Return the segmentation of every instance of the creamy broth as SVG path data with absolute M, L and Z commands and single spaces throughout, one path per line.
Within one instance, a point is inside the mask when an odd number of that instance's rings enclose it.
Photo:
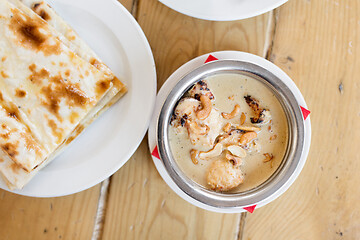
M 221 118 L 219 122 L 222 129 L 228 122 L 239 125 L 241 113 L 245 113 L 246 119 L 244 126 L 254 126 L 249 119 L 254 116 L 254 112 L 245 101 L 244 96 L 250 95 L 258 100 L 261 107 L 270 111 L 271 115 L 271 121 L 261 126 L 261 130 L 254 141 L 257 143 L 258 151 L 247 151 L 247 155 L 244 159 L 240 167 L 244 177 L 244 182 L 237 187 L 231 190 L 231 192 L 242 192 L 254 188 L 267 180 L 276 170 L 280 164 L 285 154 L 288 140 L 288 127 L 286 117 L 281 105 L 273 93 L 264 85 L 260 82 L 248 76 L 237 74 L 219 74 L 205 79 L 211 92 L 212 92 L 215 98 L 212 105 L 220 112 L 230 113 L 236 104 L 240 105 L 240 114 L 234 118 L 229 120 Z M 173 156 L 181 170 L 191 179 L 204 187 L 209 188 L 206 178 L 207 171 L 213 161 L 225 158 L 223 152 L 220 156 L 205 160 L 199 159 L 198 164 L 193 163 L 190 156 L 190 150 L 195 149 L 201 151 L 208 151 L 212 147 L 199 145 L 193 145 L 189 139 L 188 132 L 185 127 L 177 127 L 171 126 L 169 129 L 169 140 L 170 146 Z M 273 159 L 268 162 L 264 162 L 266 153 L 273 154 Z

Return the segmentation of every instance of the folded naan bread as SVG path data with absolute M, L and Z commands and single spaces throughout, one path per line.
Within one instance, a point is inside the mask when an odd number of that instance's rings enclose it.
M 23 2 L 31 8 L 26 6 L 17 0 L 0 0 L 0 117 L 0 144 L 2 151 L 0 151 L 0 170 L 10 188 L 22 188 L 34 175 L 57 155 L 102 112 L 122 96 L 126 92 L 126 88 L 99 59 L 96 55 L 54 11 L 44 2 L 39 3 L 32 1 Z M 44 10 L 50 18 L 44 17 Z M 36 10 L 40 17 L 29 8 Z

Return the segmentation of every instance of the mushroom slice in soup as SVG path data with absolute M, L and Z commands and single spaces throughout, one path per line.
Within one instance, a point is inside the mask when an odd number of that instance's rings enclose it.
M 268 123 L 271 119 L 271 115 L 269 110 L 265 109 L 260 107 L 259 102 L 257 99 L 249 95 L 245 96 L 244 97 L 246 102 L 249 106 L 254 112 L 255 116 L 252 118 L 250 118 L 251 122 L 254 124 L 259 124 L 263 125 Z
M 213 94 L 209 88 L 207 82 L 203 80 L 200 80 L 200 81 L 193 85 L 193 87 L 187 92 L 186 96 L 189 97 L 194 98 L 198 100 L 200 100 L 200 96 L 203 95 L 208 96 L 210 100 L 214 100 L 215 99 Z

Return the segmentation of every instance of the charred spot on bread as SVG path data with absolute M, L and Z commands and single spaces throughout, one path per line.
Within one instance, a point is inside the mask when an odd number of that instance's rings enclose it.
M 15 96 L 20 98 L 24 98 L 26 95 L 26 91 L 20 89 L 16 89 Z
M 15 157 L 17 154 L 18 156 L 17 147 L 15 144 L 7 142 L 7 143 L 1 145 L 1 147 L 5 153 L 6 152 L 10 157 Z
M 96 83 L 96 92 L 98 95 L 102 95 L 103 94 L 109 89 L 111 82 L 110 80 L 102 80 Z
M 44 3 L 35 3 L 32 8 L 32 10 L 36 13 L 43 19 L 46 21 L 47 21 L 51 19 L 49 14 L 43 9 L 42 10 L 41 5 Z
M 37 52 L 42 51 L 45 56 L 54 55 L 60 55 L 61 51 L 60 41 L 55 38 L 51 38 L 46 34 L 42 31 L 47 29 L 46 23 L 40 19 L 33 19 L 26 15 L 21 12 L 17 9 L 11 9 L 13 15 L 10 22 L 10 28 L 16 37 L 18 45 L 25 48 L 30 49 Z

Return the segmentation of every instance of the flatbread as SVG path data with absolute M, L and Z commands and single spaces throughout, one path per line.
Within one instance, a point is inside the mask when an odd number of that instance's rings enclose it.
M 107 99 L 110 99 L 105 106 L 96 113 L 97 116 L 106 111 L 109 107 L 115 103 L 127 92 L 127 88 L 114 74 L 100 59 L 97 55 L 78 35 L 51 7 L 51 6 L 44 1 L 34 0 L 8 0 L 23 11 L 30 16 L 34 16 L 34 13 L 41 17 L 45 21 L 51 26 L 52 34 L 60 40 L 80 57 L 82 58 L 104 73 L 107 76 L 112 79 L 113 86 L 108 94 Z
M 35 156 L 30 160 L 10 153 L 6 149 L 0 152 L 0 170 L 10 187 L 22 188 L 35 174 L 41 168 L 50 161 L 83 130 L 85 126 L 91 122 L 120 91 L 119 89 L 114 90 L 114 84 L 113 76 L 102 72 L 70 50 L 59 37 L 55 37 L 54 30 L 46 23 L 38 17 L 24 9 L 26 13 L 5 0 L 0 0 L 0 46 L 6 46 L 0 48 L 0 67 L 2 71 L 0 75 L 0 88 L 4 99 L 2 105 L 10 104 L 17 107 L 18 115 L 15 120 L 24 127 L 19 129 L 18 139 L 13 139 L 13 143 L 18 142 L 25 142 L 20 132 L 27 130 L 29 134 L 44 152 L 47 157 Z M 35 32 L 40 39 L 40 44 L 33 39 L 27 39 L 29 33 L 31 37 Z M 14 118 L 8 111 L 4 108 L 4 114 Z M 17 145 L 16 151 L 21 150 L 24 145 Z M 33 24 L 23 33 L 24 28 L 29 27 L 27 23 Z M 7 143 L 3 138 L 3 145 Z M 40 27 L 40 31 L 35 30 Z
M 28 14 L 30 9 L 37 14 L 52 27 L 56 31 L 52 33 L 57 36 L 61 41 L 79 56 L 94 66 L 101 71 L 106 75 L 112 79 L 113 85 L 112 91 L 117 93 L 114 97 L 107 105 L 110 106 L 123 96 L 127 91 L 126 87 L 114 74 L 100 59 L 97 55 L 78 35 L 45 1 L 33 0 L 8 0 Z

